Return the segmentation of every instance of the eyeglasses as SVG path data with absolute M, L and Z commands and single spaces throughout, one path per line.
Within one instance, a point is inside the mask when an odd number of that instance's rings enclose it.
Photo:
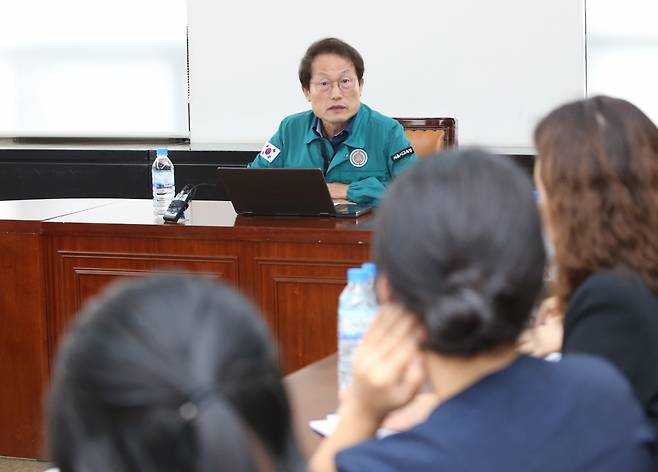
M 348 91 L 353 89 L 355 85 L 356 81 L 354 78 L 349 77 L 345 77 L 335 81 L 331 81 L 324 79 L 311 84 L 320 92 L 324 93 L 329 91 L 333 89 L 333 84 L 337 83 L 340 89 L 344 91 Z

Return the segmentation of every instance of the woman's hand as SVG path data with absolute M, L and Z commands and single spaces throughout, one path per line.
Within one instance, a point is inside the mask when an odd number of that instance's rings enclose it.
M 419 348 L 419 344 L 424 332 L 416 319 L 400 307 L 388 304 L 383 306 L 362 340 L 353 358 L 353 377 L 351 386 L 342 393 L 340 406 L 338 410 L 338 423 L 333 434 L 322 442 L 310 461 L 310 471 L 315 472 L 336 472 L 334 459 L 337 451 L 352 446 L 373 436 L 388 413 L 405 405 L 412 400 L 425 381 L 426 375 L 422 354 Z
M 415 396 L 425 380 L 426 376 L 423 359 L 419 346 L 423 331 L 416 318 L 396 305 L 385 305 L 362 340 L 353 360 L 353 375 L 352 384 L 346 393 L 345 406 L 354 405 L 361 415 L 380 424 L 386 415 L 410 402 Z
M 557 311 L 557 300 L 553 297 L 545 299 L 539 307 L 536 319 L 535 326 L 525 331 L 520 338 L 518 347 L 521 352 L 537 357 L 544 357 L 551 353 L 561 351 L 563 339 L 563 315 Z
M 409 403 L 403 407 L 390 413 L 385 419 L 382 425 L 383 428 L 398 431 L 403 431 L 411 428 L 425 421 L 428 417 L 437 407 L 440 401 L 438 396 L 432 392 L 421 392 Z

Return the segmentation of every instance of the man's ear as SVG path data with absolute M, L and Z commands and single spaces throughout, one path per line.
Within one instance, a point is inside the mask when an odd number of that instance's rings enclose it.
M 302 91 L 305 97 L 309 102 L 311 101 L 310 94 L 310 89 L 308 89 L 303 86 L 301 87 Z
M 364 84 L 364 80 L 362 77 L 361 80 L 359 82 L 359 93 L 360 95 L 363 91 Z
M 379 274 L 375 282 L 375 289 L 378 300 L 381 305 L 393 303 L 394 299 L 390 285 L 388 279 L 385 274 Z

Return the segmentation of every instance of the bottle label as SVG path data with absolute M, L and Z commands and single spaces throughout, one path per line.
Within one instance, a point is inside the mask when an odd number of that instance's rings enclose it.
M 153 187 L 158 189 L 165 188 L 174 187 L 174 176 L 172 172 L 153 172 L 152 179 Z
M 362 307 L 357 310 L 353 309 L 346 312 L 345 310 L 339 310 L 339 325 L 338 333 L 340 339 L 349 340 L 357 340 L 363 337 L 376 313 L 376 309 L 371 309 L 367 307 Z

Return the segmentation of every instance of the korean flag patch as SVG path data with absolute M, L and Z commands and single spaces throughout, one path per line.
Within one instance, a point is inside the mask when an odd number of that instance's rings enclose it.
M 270 163 L 278 156 L 280 152 L 281 152 L 279 148 L 268 142 L 262 149 L 260 153 L 261 157 Z

